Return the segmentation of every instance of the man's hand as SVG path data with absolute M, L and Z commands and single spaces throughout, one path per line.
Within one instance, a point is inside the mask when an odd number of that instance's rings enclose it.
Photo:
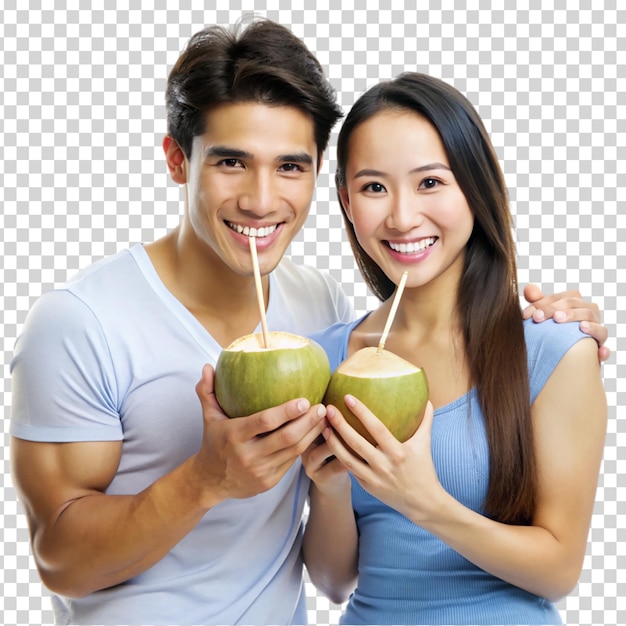
M 608 337 L 608 329 L 602 324 L 600 308 L 595 304 L 585 300 L 577 290 L 572 290 L 546 296 L 545 297 L 537 285 L 529 284 L 524 289 L 524 297 L 530 303 L 523 311 L 523 319 L 532 317 L 535 322 L 539 322 L 552 318 L 557 323 L 577 321 L 581 322 L 580 327 L 581 331 L 593 337 L 599 345 L 598 357 L 601 362 L 607 360 L 610 355 L 610 349 L 604 345 Z
M 303 398 L 295 399 L 273 408 L 265 410 L 248 417 L 228 418 L 221 409 L 214 394 L 214 369 L 208 365 L 203 368 L 202 378 L 195 388 L 203 409 L 204 431 L 201 449 L 196 458 L 197 475 L 205 489 L 211 506 L 224 499 L 252 497 L 275 486 L 285 474 L 294 462 L 313 442 L 322 432 L 326 424 L 325 420 L 326 410 L 322 405 L 311 406 L 309 401 Z

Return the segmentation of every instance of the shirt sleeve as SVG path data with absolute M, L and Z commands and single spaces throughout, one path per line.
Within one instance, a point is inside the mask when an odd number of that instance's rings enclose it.
M 345 292 L 339 282 L 335 280 L 331 275 L 325 274 L 326 278 L 335 303 L 335 307 L 338 321 L 349 323 L 356 319 L 356 313 L 350 299 Z
M 86 304 L 68 290 L 58 290 L 43 295 L 35 304 L 28 315 L 22 332 L 16 343 L 11 367 L 12 383 L 11 434 L 16 437 L 34 441 L 49 442 L 108 441 L 124 439 L 118 409 L 116 378 L 105 336 L 96 317 Z
M 534 402 L 561 360 L 573 345 L 582 339 L 590 337 L 579 330 L 579 322 L 557 323 L 550 319 L 537 324 L 530 319 L 525 321 L 525 331 L 528 355 L 528 363 L 531 398 L 531 404 Z

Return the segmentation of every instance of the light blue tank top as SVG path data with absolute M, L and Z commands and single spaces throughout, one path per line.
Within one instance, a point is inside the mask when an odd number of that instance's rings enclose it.
M 556 606 L 544 598 L 531 594 L 488 573 L 474 565 L 439 539 L 369 494 L 353 478 L 352 498 L 360 536 L 358 586 L 348 602 L 341 624 L 561 624 L 561 619 Z M 435 411 L 432 434 L 432 455 L 439 479 L 448 492 L 470 509 L 481 512 L 488 485 L 488 448 L 483 418 L 475 388 L 453 402 Z M 556 325 L 552 320 L 538 324 L 528 321 L 525 325 L 532 403 L 560 360 L 571 346 L 586 335 L 580 332 L 577 323 Z M 333 370 L 346 357 L 349 334 L 359 321 L 349 324 L 338 324 L 313 337 L 327 350 Z

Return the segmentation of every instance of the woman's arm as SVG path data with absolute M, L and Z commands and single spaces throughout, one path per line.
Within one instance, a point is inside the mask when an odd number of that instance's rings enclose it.
M 345 601 L 356 585 L 358 553 L 358 536 L 351 498 L 351 482 L 348 473 L 338 460 L 329 458 L 331 454 L 327 445 L 313 443 L 302 456 L 305 469 L 312 481 L 309 493 L 310 510 L 303 541 L 303 557 L 312 582 L 317 588 L 332 601 L 338 604 Z M 332 406 L 326 411 L 337 412 Z
M 340 415 L 329 416 L 329 421 L 341 436 L 366 462 L 353 455 L 343 446 L 335 433 L 329 435 L 328 446 L 369 492 L 439 538 L 482 569 L 528 591 L 555 601 L 571 591 L 579 578 L 587 542 L 606 430 L 607 414 L 606 399 L 599 372 L 596 343 L 589 338 L 574 345 L 560 362 L 532 407 L 539 480 L 536 512 L 531 526 L 516 526 L 499 523 L 468 509 L 447 493 L 438 481 L 430 452 L 430 419 L 425 419 L 415 435 L 404 444 L 399 444 L 373 415 L 359 402 L 354 403 L 354 409 L 378 442 L 378 447 L 373 447 L 350 428 Z

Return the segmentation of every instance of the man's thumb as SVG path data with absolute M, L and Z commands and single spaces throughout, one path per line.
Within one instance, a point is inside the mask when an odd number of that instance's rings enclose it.
M 216 398 L 214 388 L 214 368 L 209 364 L 205 364 L 202 371 L 202 375 L 200 380 L 196 386 L 196 392 L 202 406 L 204 416 L 206 417 L 210 414 L 214 414 L 215 411 L 222 415 L 223 413 Z

